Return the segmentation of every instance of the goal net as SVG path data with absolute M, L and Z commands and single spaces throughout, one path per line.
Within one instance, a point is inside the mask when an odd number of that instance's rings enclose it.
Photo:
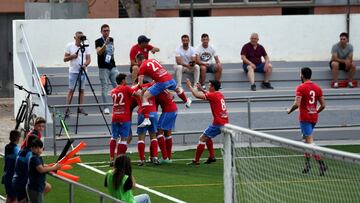
M 224 142 L 223 152 L 224 162 L 224 199 L 226 203 L 231 202 L 307 202 L 356 202 L 360 201 L 360 156 L 356 154 L 331 149 L 282 138 L 268 134 L 254 131 L 244 128 L 228 124 L 223 130 Z M 305 153 L 308 158 L 305 158 Z

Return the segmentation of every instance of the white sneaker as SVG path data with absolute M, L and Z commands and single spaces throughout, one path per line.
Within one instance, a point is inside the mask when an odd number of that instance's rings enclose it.
M 190 108 L 192 102 L 192 98 L 190 96 L 189 98 L 188 96 L 187 101 L 185 104 L 186 108 Z
M 151 123 L 151 122 L 149 118 L 145 118 L 143 121 L 138 127 L 144 127 L 152 124 Z
M 110 114 L 110 112 L 109 108 L 105 108 L 103 112 L 105 113 L 103 114 Z
M 348 82 L 348 86 L 349 88 L 353 88 L 353 83 L 352 82 Z
M 338 82 L 335 82 L 333 86 L 333 88 L 338 88 L 339 87 Z

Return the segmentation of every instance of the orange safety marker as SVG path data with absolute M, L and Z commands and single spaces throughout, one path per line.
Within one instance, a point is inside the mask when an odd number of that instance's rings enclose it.
M 76 156 L 76 157 L 71 158 L 64 162 L 66 163 L 63 164 L 68 164 L 69 165 L 77 163 L 80 163 L 81 161 L 80 156 Z
M 69 170 L 73 168 L 71 165 L 62 165 L 60 169 L 61 170 Z
M 64 157 L 57 163 L 62 164 L 63 164 L 68 160 L 73 157 L 76 153 L 86 146 L 86 143 L 82 142 L 80 142 L 75 148 Z
M 78 182 L 79 178 L 79 176 L 76 176 L 59 170 L 55 173 L 58 175 L 71 180 L 77 182 Z

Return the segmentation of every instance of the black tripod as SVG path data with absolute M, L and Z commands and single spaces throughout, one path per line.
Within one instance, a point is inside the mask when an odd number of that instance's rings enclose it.
M 101 113 L 107 128 L 111 136 L 111 134 L 112 134 L 105 117 L 102 109 L 99 104 L 99 102 L 94 90 L 87 73 L 84 68 L 83 65 L 83 59 L 85 50 L 85 46 L 86 47 L 90 45 L 86 45 L 82 42 L 80 45 L 80 48 L 76 51 L 77 55 L 80 50 L 81 54 L 81 63 L 80 70 L 78 74 L 76 82 L 73 88 L 69 103 L 70 104 L 71 104 L 73 97 L 75 91 L 78 83 L 79 83 L 79 88 L 78 104 L 80 104 L 80 96 L 81 92 L 82 78 L 84 74 L 86 78 L 92 91 L 94 97 L 96 101 L 98 107 Z M 75 134 L 77 134 L 78 130 L 78 123 L 80 110 L 80 106 L 78 106 L 77 109 L 77 116 L 76 123 Z M 68 106 L 65 112 L 69 112 L 69 108 L 71 108 Z M 63 128 L 62 125 L 60 131 L 59 135 L 61 135 L 62 129 Z M 65 115 L 64 118 L 64 122 L 68 116 Z

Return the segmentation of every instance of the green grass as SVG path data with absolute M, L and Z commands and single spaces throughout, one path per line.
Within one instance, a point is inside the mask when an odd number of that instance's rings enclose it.
M 347 194 L 353 198 L 360 198 L 360 196 L 353 195 L 354 190 L 360 188 L 360 177 L 356 170 L 360 172 L 359 167 L 351 164 L 347 165 L 341 165 L 336 161 L 326 160 L 331 168 L 326 177 L 320 177 L 314 172 L 305 176 L 298 171 L 302 169 L 303 163 L 303 158 L 293 157 L 285 160 L 277 159 L 273 159 L 265 161 L 259 160 L 246 163 L 246 167 L 238 171 L 239 174 L 248 174 L 242 178 L 255 177 L 252 179 L 246 180 L 242 180 L 242 184 L 238 184 L 239 193 L 247 197 L 251 200 L 256 197 L 261 198 L 265 201 L 271 202 L 276 199 L 280 202 L 295 202 L 294 199 L 299 199 L 303 197 L 300 191 L 321 195 L 309 195 L 316 201 L 320 202 L 324 199 L 316 199 L 316 197 L 320 197 L 324 191 L 332 191 L 336 194 L 341 193 Z M 217 162 L 209 165 L 189 166 L 185 164 L 189 161 L 174 161 L 173 164 L 157 166 L 149 164 L 143 167 L 139 167 L 133 162 L 133 173 L 138 183 L 160 192 L 187 202 L 223 202 L 223 162 L 219 158 Z M 106 187 L 103 187 L 104 180 L 104 176 L 74 164 L 74 168 L 69 171 L 72 174 L 80 176 L 79 182 L 107 193 Z M 46 202 L 68 202 L 68 196 L 69 188 L 67 184 L 59 180 L 48 175 L 46 180 L 52 184 L 53 190 L 46 197 Z M 86 191 L 75 188 L 75 202 L 98 202 L 97 196 Z M 100 162 L 108 159 L 108 155 L 95 154 L 93 155 L 81 155 L 82 162 Z M 175 152 L 172 159 L 188 159 L 194 157 L 194 149 L 182 152 Z M 356 145 L 348 146 L 331 146 L 331 148 L 358 153 L 360 152 L 360 146 Z M 135 194 L 147 193 L 150 195 L 152 202 L 169 202 L 169 200 L 163 198 L 142 190 L 136 189 Z M 269 152 L 258 150 L 261 153 L 292 154 L 288 151 L 283 151 Z M 43 158 L 45 163 L 51 163 L 57 158 L 51 156 Z M 137 154 L 129 154 L 132 160 L 138 160 Z M 275 196 L 271 197 L 266 196 L 266 192 L 275 192 Z M 0 195 L 5 195 L 4 188 L 0 186 Z M 108 167 L 99 167 L 98 169 L 105 171 L 111 169 Z M 294 196 L 285 195 L 292 191 L 297 191 Z M 221 157 L 220 151 L 216 149 L 216 156 Z M 3 168 L 3 159 L 0 159 L 0 167 Z M 311 182 L 311 188 L 305 185 Z M 207 152 L 205 152 L 203 157 L 207 157 Z M 103 164 L 91 165 L 96 167 Z M 273 176 L 265 176 L 270 173 Z M 352 173 L 342 173 L 350 171 Z M 315 169 L 316 163 L 313 163 Z M 285 178 L 282 174 L 286 174 Z

